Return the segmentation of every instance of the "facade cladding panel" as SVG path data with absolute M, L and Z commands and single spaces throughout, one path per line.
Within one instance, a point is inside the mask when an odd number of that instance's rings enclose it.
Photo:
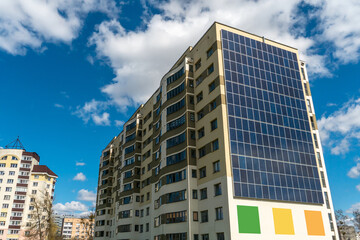
M 297 55 L 293 53 L 222 29 L 221 36 L 223 50 L 226 91 L 229 126 L 230 145 L 232 162 L 234 193 L 235 197 L 275 200 L 319 204 L 323 203 L 322 193 L 312 138 L 299 69 Z

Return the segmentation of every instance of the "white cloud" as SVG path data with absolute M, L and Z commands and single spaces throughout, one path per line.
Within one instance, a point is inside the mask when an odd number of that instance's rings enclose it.
M 357 163 L 356 166 L 352 167 L 348 173 L 347 175 L 351 178 L 358 178 L 360 175 L 360 163 Z M 356 186 L 359 187 L 360 185 Z
M 356 188 L 359 192 L 360 191 L 360 184 L 356 186 Z
M 14 55 L 26 53 L 27 48 L 41 50 L 43 42 L 60 42 L 69 43 L 76 38 L 82 26 L 84 19 L 89 12 L 104 12 L 113 17 L 118 10 L 114 1 L 100 0 L 54 0 L 50 1 L 36 0 L 0 0 L 0 48 L 9 53 Z
M 60 104 L 55 103 L 54 106 L 57 108 L 64 108 L 64 106 Z
M 323 143 L 331 148 L 332 153 L 337 155 L 342 154 L 346 154 L 350 149 L 353 144 L 359 143 L 360 137 L 360 98 L 358 99 L 353 99 L 344 104 L 341 108 L 337 110 L 328 116 L 322 116 L 320 120 L 318 121 L 319 129 Z
M 110 103 L 109 102 L 99 101 L 93 99 L 89 102 L 85 102 L 84 106 L 77 106 L 75 111 L 72 113 L 84 121 L 84 123 L 88 123 L 90 119 L 97 125 L 101 125 L 106 126 L 110 125 L 110 117 L 109 113 L 105 112 L 104 112 L 108 107 Z
M 330 42 L 332 44 L 333 56 L 341 61 L 341 63 L 358 62 L 360 55 L 360 25 L 358 24 L 360 21 L 360 2 L 356 0 L 315 0 L 317 1 L 312 0 L 308 2 L 318 7 L 317 15 L 320 20 L 319 29 L 322 33 L 319 37 L 326 41 Z
M 109 113 L 105 112 L 103 113 L 102 114 L 102 115 L 93 114 L 92 117 L 93 120 L 96 125 L 109 126 L 110 124 L 109 115 L 110 117 Z
M 120 120 L 115 120 L 115 126 L 119 127 L 123 126 L 125 122 Z
M 73 201 L 69 202 L 64 203 L 66 204 L 58 203 L 53 206 L 53 209 L 56 213 L 61 214 L 73 214 L 75 213 L 88 211 L 88 207 L 84 204 L 80 202 L 76 201 Z
M 159 14 L 149 15 L 148 6 L 145 6 L 143 27 L 132 31 L 126 30 L 118 20 L 103 21 L 89 40 L 89 44 L 95 46 L 98 58 L 107 61 L 116 75 L 112 82 L 102 87 L 101 91 L 107 95 L 121 110 L 126 110 L 130 106 L 136 106 L 146 101 L 158 86 L 161 78 L 189 46 L 194 44 L 214 21 L 221 22 L 298 48 L 302 59 L 307 61 L 309 72 L 314 75 L 329 76 L 331 74 L 327 67 L 329 61 L 325 56 L 315 53 L 321 43 L 329 44 L 334 47 L 337 58 L 343 61 L 343 57 L 338 56 L 336 52 L 342 48 L 338 43 L 339 38 L 335 38 L 330 34 L 332 30 L 339 31 L 342 26 L 355 42 L 360 41 L 360 37 L 356 38 L 357 34 L 351 35 L 351 33 L 356 33 L 359 25 L 357 21 L 347 18 L 347 11 L 338 11 L 336 4 L 337 0 L 308 2 L 317 7 L 318 11 L 307 16 L 299 13 L 299 4 L 304 2 L 300 0 L 289 1 L 285 0 L 263 0 L 255 1 L 241 0 L 237 1 L 227 0 L 220 1 L 216 0 L 200 0 L 190 1 L 174 0 L 164 1 L 150 0 L 145 3 L 159 10 Z M 322 29 L 318 28 L 319 32 L 314 37 L 306 37 L 305 30 L 311 16 L 319 19 L 319 25 L 327 27 Z M 359 6 L 352 0 L 345 0 L 339 5 L 348 9 L 354 5 Z M 335 21 L 345 16 L 348 24 L 344 25 Z M 357 11 L 351 10 L 357 15 L 355 19 L 359 18 Z
M 87 165 L 83 162 L 76 162 L 76 166 L 84 166 Z
M 351 213 L 355 210 L 360 210 L 360 202 L 354 204 L 345 212 L 350 213 Z
M 82 190 L 79 190 L 77 198 L 78 200 L 85 201 L 95 202 L 96 200 L 96 193 L 95 193 L 91 191 L 89 191 L 85 189 L 80 189 Z
M 73 179 L 73 180 L 80 181 L 85 181 L 86 180 L 86 176 L 81 172 L 77 174 Z

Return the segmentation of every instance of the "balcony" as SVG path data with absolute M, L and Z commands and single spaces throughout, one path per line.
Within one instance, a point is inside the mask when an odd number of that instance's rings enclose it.
M 12 212 L 15 212 L 13 211 L 18 212 L 23 212 L 24 209 L 22 208 L 12 208 Z

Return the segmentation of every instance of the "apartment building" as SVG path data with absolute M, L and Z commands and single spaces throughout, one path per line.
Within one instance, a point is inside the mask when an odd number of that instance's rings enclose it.
M 0 205 L 1 209 L 0 216 L 0 240 L 10 240 L 27 239 L 27 235 L 30 235 L 29 224 L 31 217 L 32 211 L 34 207 L 32 203 L 46 194 L 48 194 L 53 198 L 56 180 L 58 176 L 45 165 L 39 165 L 40 159 L 39 155 L 35 152 L 27 152 L 18 139 L 11 144 L 6 146 L 5 149 L 0 149 Z
M 61 236 L 65 239 L 93 239 L 94 233 L 94 220 L 91 220 L 87 218 L 66 217 L 63 218 L 61 233 L 62 232 Z
M 126 123 L 118 136 L 114 137 L 102 152 L 100 159 L 96 210 L 95 239 L 202 240 L 222 240 L 239 239 L 256 240 L 290 239 L 297 240 L 312 239 L 327 240 L 339 239 L 335 222 L 332 202 L 305 64 L 299 58 L 297 49 L 271 40 L 215 22 L 194 46 L 187 49 L 161 81 L 159 87 L 146 103 L 140 106 Z

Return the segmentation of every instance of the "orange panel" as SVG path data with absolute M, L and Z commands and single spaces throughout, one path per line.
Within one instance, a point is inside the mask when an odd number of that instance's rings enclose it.
M 325 236 L 324 226 L 323 224 L 322 213 L 319 211 L 313 211 L 305 210 L 305 217 L 307 228 L 308 235 L 319 236 Z

